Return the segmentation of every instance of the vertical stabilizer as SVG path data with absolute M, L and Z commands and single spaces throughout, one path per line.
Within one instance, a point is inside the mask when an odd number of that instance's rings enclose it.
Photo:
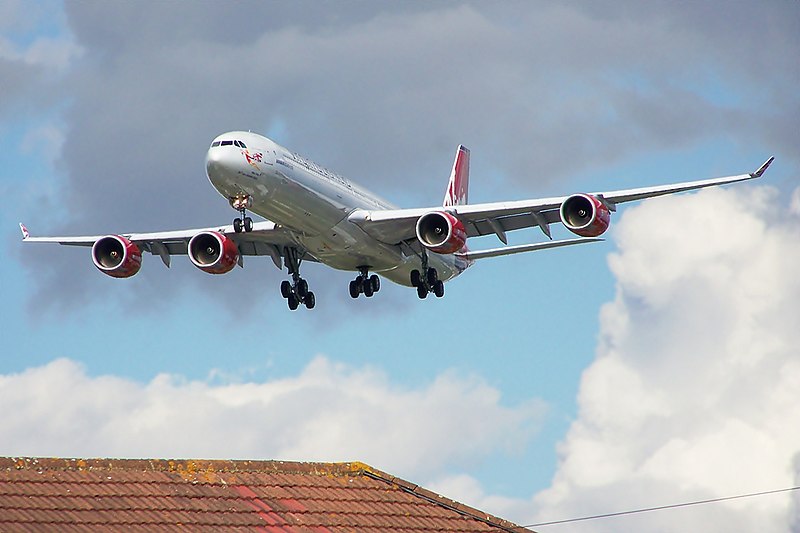
M 469 173 L 469 169 L 470 151 L 461 144 L 457 151 L 448 186 L 443 202 L 443 206 L 464 205 L 468 203 Z

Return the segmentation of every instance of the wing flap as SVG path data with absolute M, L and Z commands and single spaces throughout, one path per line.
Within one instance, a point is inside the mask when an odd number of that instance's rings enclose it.
M 502 247 L 493 249 L 477 251 L 471 251 L 458 255 L 467 260 L 475 260 L 487 258 L 541 250 L 566 246 L 604 241 L 599 238 L 579 238 L 577 239 L 571 239 L 555 241 L 548 241 L 541 243 L 537 243 Z

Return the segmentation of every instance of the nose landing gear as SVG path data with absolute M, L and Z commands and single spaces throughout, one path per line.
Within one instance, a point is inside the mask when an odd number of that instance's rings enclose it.
M 235 233 L 250 232 L 253 228 L 253 221 L 251 217 L 246 216 L 246 209 L 252 206 L 252 197 L 249 195 L 238 195 L 235 197 L 230 199 L 230 206 L 240 212 L 240 217 L 233 220 L 233 228 Z
M 374 274 L 370 276 L 368 271 L 368 267 L 364 266 L 359 268 L 360 273 L 355 280 L 351 281 L 349 285 L 349 293 L 352 298 L 357 298 L 363 293 L 367 298 L 371 297 L 380 290 L 380 278 Z

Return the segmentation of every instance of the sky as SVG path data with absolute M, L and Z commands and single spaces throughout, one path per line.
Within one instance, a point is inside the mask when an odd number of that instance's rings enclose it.
M 357 460 L 521 525 L 783 488 L 800 484 L 800 283 L 796 265 L 800 263 L 800 3 L 792 0 L 679 2 L 358 2 L 116 3 L 1 0 L 0 5 L 0 250 L 1 345 L 0 354 L 0 454 L 14 456 L 223 458 L 340 461 Z M 405 208 L 440 202 L 458 144 L 471 148 L 471 202 L 511 200 L 693 180 L 753 171 L 772 154 L 776 161 L 761 181 L 621 206 L 603 243 L 482 261 L 446 287 L 446 298 L 418 301 L 414 290 L 385 283 L 375 298 L 351 300 L 346 289 L 352 274 L 307 263 L 302 271 L 318 298 L 315 310 L 290 312 L 278 291 L 285 274 L 255 257 L 225 276 L 209 276 L 178 257 L 169 269 L 147 254 L 140 274 L 123 281 L 104 276 L 92 266 L 88 249 L 22 244 L 18 221 L 36 235 L 103 234 L 202 227 L 230 222 L 235 213 L 209 184 L 204 172 L 204 154 L 214 136 L 233 129 L 261 132 Z M 800 498 L 789 494 L 563 526 L 542 526 L 539 531 L 731 531 L 800 532 Z M 512 244 L 541 241 L 539 229 L 509 235 Z M 491 235 L 470 242 L 475 250 L 499 245 Z

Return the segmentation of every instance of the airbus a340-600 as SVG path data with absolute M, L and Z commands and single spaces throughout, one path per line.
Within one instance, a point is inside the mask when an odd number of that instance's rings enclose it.
M 332 172 L 262 136 L 239 131 L 222 134 L 212 141 L 206 157 L 206 173 L 211 183 L 239 214 L 230 225 L 175 231 L 68 237 L 32 237 L 21 223 L 24 242 L 56 243 L 90 247 L 93 264 L 103 273 L 116 278 L 130 278 L 140 270 L 143 251 L 156 255 L 169 267 L 171 256 L 187 254 L 192 264 L 209 274 L 224 274 L 243 264 L 243 256 L 268 256 L 281 271 L 285 267 L 292 280 L 283 280 L 280 290 L 292 311 L 302 304 L 311 310 L 315 305 L 315 296 L 299 273 L 303 261 L 316 261 L 337 269 L 358 273 L 349 284 L 350 297 L 372 297 L 381 287 L 379 275 L 401 285 L 413 287 L 422 300 L 432 293 L 442 298 L 445 282 L 464 272 L 475 260 L 596 241 L 609 228 L 610 216 L 618 204 L 673 193 L 759 178 L 775 158 L 771 158 L 753 173 L 660 186 L 605 192 L 582 193 L 561 197 L 503 202 L 468 204 L 470 151 L 459 145 L 442 205 L 401 210 L 346 178 Z M 551 240 L 523 245 L 507 245 L 507 232 L 536 226 Z M 505 246 L 481 251 L 468 250 L 467 238 L 495 234 Z M 550 225 L 559 222 L 580 238 L 552 241 Z M 267 220 L 254 222 L 246 212 L 251 211 Z

